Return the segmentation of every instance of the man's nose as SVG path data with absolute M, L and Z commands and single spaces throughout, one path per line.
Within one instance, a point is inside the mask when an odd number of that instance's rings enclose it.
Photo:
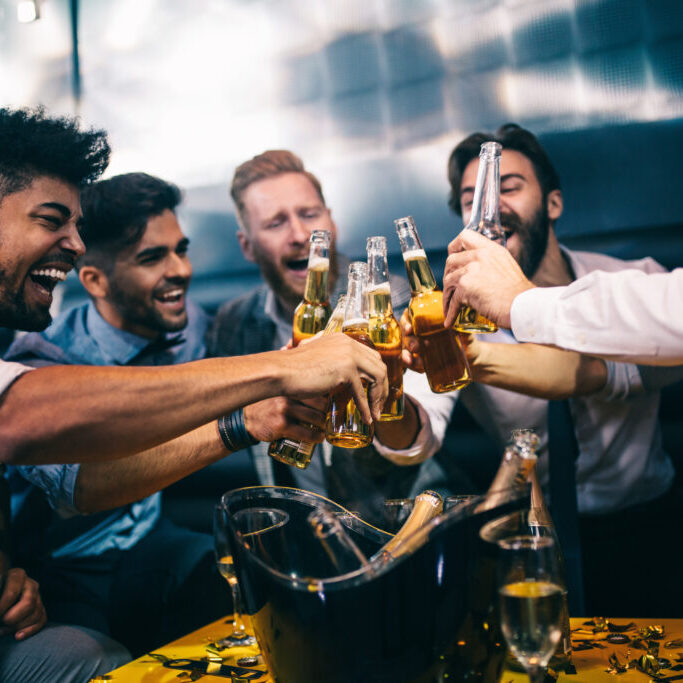
M 74 224 L 70 224 L 67 228 L 66 234 L 64 236 L 60 241 L 60 246 L 64 249 L 74 253 L 78 257 L 82 256 L 85 252 L 86 248 L 78 230 Z
M 184 280 L 190 279 L 192 272 L 192 267 L 189 259 L 187 255 L 183 255 L 172 253 L 167 261 L 167 266 L 165 275 L 167 279 L 177 278 L 186 279 Z
M 292 243 L 296 243 L 303 244 L 308 242 L 310 238 L 311 230 L 307 224 L 297 216 L 294 216 L 290 221 L 290 239 Z

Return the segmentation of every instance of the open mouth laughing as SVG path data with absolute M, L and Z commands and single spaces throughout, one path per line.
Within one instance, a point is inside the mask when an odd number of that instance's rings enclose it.
M 57 284 L 66 280 L 69 270 L 71 270 L 71 266 L 64 266 L 60 265 L 59 267 L 55 266 L 47 267 L 37 267 L 29 271 L 29 278 L 42 298 L 50 302 L 52 297 L 52 293 Z

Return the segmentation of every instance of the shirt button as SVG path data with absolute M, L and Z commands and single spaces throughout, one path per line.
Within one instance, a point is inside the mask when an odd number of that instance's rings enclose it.
M 585 345 L 586 343 L 586 338 L 584 334 L 582 333 L 578 335 L 577 336 L 577 343 L 580 345 Z

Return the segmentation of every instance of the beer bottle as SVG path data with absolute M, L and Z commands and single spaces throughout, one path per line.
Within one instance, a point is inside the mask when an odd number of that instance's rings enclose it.
M 481 145 L 477 178 L 474 192 L 471 216 L 464 229 L 471 229 L 505 246 L 506 240 L 500 221 L 500 159 L 502 147 L 498 142 L 486 142 Z M 471 332 L 487 333 L 494 332 L 498 329 L 496 324 L 469 307 L 463 306 L 456 317 L 454 324 L 455 329 L 462 332 Z
M 298 442 L 290 439 L 283 438 L 271 443 L 269 447 L 269 455 L 275 459 L 286 464 L 292 465 L 300 469 L 305 469 L 310 463 L 315 445 L 313 442 L 301 441 Z M 341 295 L 336 306 L 329 319 L 323 333 L 327 334 L 341 331 L 344 319 L 346 295 Z
M 392 311 L 391 294 L 388 272 L 386 238 L 379 236 L 367 238 L 368 283 L 367 296 L 369 331 L 370 338 L 386 366 L 389 386 L 389 393 L 381 412 L 380 421 L 390 421 L 402 419 L 404 412 L 403 377 L 403 367 L 401 359 L 402 343 L 401 329 Z
M 434 276 L 419 238 L 412 215 L 394 221 L 399 238 L 412 295 L 409 305 L 409 313 L 412 326 L 419 345 L 419 353 L 422 359 L 429 384 L 434 393 L 444 393 L 465 387 L 471 380 L 469 365 L 461 342 L 454 330 L 444 328 L 443 293 L 437 288 Z
M 326 230 L 314 230 L 311 235 L 308 268 L 303 301 L 295 308 L 293 324 L 293 342 L 296 347 L 303 339 L 311 337 L 324 329 L 331 312 L 328 296 L 329 266 L 329 253 L 331 238 L 330 232 Z
M 345 388 L 332 396 L 326 424 L 326 440 L 333 445 L 348 448 L 360 448 L 370 444 L 374 434 L 374 425 L 364 423 L 349 389 Z M 368 268 L 365 262 L 352 262 L 349 267 L 347 296 L 344 321 L 342 331 L 357 341 L 374 348 L 369 336 L 365 290 L 367 285 Z
M 298 305 L 294 312 L 292 340 L 295 347 L 304 339 L 311 337 L 324 329 L 329 318 L 331 309 L 328 298 L 329 264 L 329 252 L 332 234 L 326 230 L 315 230 L 311 233 L 307 274 L 305 286 L 304 298 Z M 300 451 L 298 442 L 285 439 L 280 439 L 271 443 L 268 452 L 270 456 L 284 463 L 303 469 L 307 467 L 310 462 L 314 444 L 305 444 L 311 448 Z

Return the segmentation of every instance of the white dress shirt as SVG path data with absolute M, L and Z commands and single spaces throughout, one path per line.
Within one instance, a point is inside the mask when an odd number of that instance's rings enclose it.
M 570 404 L 580 452 L 576 474 L 578 506 L 581 513 L 604 514 L 653 499 L 665 493 L 672 484 L 675 471 L 669 456 L 662 450 L 658 417 L 659 395 L 658 387 L 666 383 L 665 368 L 649 368 L 652 377 L 646 387 L 643 383 L 640 368 L 631 364 L 607 362 L 607 379 L 605 387 L 599 393 L 571 399 Z M 514 428 L 532 428 L 538 433 L 540 440 L 538 468 L 542 483 L 546 483 L 548 476 L 547 447 L 547 401 L 486 385 L 474 383 L 461 392 L 420 396 L 422 406 L 430 417 L 432 435 L 422 430 L 411 450 L 418 452 L 422 442 L 432 452 L 433 442 L 442 443 L 450 415 L 459 397 L 476 421 L 503 447 Z M 595 253 L 564 250 L 578 279 L 597 269 L 612 271 L 632 267 L 647 272 L 660 272 L 664 269 L 652 259 L 628 262 Z M 519 343 L 509 331 L 501 330 L 493 334 L 481 335 L 480 340 L 507 343 Z
M 523 293 L 515 298 L 511 310 L 512 329 L 517 340 L 550 344 L 587 354 L 655 365 L 683 364 L 683 268 L 679 268 L 670 273 L 648 273 L 637 270 L 625 270 L 609 273 L 601 271 L 592 272 L 566 287 L 536 288 Z

